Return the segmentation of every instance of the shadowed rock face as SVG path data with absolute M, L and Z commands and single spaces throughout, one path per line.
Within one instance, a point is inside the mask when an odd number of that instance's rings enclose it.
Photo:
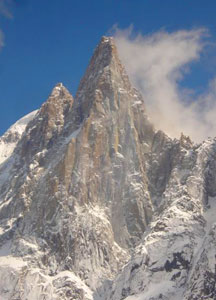
M 215 184 L 215 147 L 213 141 L 195 147 L 188 137 L 182 135 L 179 141 L 170 139 L 162 131 L 156 131 L 147 117 L 143 98 L 132 86 L 118 56 L 116 47 L 112 38 L 103 37 L 96 49 L 74 99 L 62 84 L 57 84 L 48 99 L 28 124 L 18 142 L 13 153 L 4 164 L 0 165 L 0 240 L 3 259 L 0 258 L 0 295 L 4 295 L 4 299 L 79 299 L 112 300 L 127 299 L 131 295 L 141 295 L 142 299 L 176 299 L 177 295 L 185 295 L 185 299 L 190 299 L 193 287 L 197 284 L 196 295 L 206 295 L 212 293 L 213 277 L 212 269 L 206 263 L 210 258 L 214 244 L 212 234 L 213 217 L 202 212 L 206 204 L 214 206 Z M 199 261 L 206 266 L 198 269 L 203 278 L 201 283 L 196 282 L 194 264 Z M 199 249 L 202 240 L 204 253 Z

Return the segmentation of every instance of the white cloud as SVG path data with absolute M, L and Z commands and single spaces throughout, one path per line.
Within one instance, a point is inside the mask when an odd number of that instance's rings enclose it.
M 158 129 L 164 130 L 167 134 L 178 138 L 182 132 L 198 142 L 209 136 L 216 137 L 216 79 L 211 82 L 206 93 L 197 99 L 191 99 L 193 93 L 189 94 L 186 89 L 181 89 L 178 83 L 189 70 L 189 64 L 193 61 L 200 59 L 200 54 L 204 47 L 203 37 L 207 34 L 205 29 L 187 30 L 182 30 L 171 33 L 163 31 L 146 36 L 139 34 L 133 37 L 132 27 L 126 30 L 115 29 L 115 37 L 120 57 L 126 68 L 130 78 L 134 84 L 143 94 L 148 112 L 153 122 Z

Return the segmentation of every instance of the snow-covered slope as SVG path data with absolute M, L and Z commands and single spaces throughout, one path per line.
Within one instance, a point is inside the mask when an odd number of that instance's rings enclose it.
M 209 189 L 208 185 L 214 186 L 216 176 L 215 170 L 212 169 L 215 164 L 216 152 L 216 145 L 214 140 L 210 140 L 198 146 L 195 146 L 190 149 L 181 149 L 181 153 L 176 156 L 177 161 L 175 167 L 171 170 L 170 178 L 165 191 L 162 196 L 162 206 L 144 235 L 141 243 L 135 250 L 132 258 L 115 281 L 112 292 L 108 295 L 108 299 L 125 299 L 129 300 L 136 299 L 140 299 L 144 300 L 151 299 L 185 299 L 215 299 L 215 258 L 216 250 L 215 245 L 216 213 L 215 190 L 214 192 Z M 213 172 L 209 175 L 209 166 Z
M 23 299 L 36 300 L 66 299 L 93 300 L 160 300 L 215 299 L 216 171 L 216 140 L 208 140 L 199 145 L 194 145 L 189 138 L 182 135 L 179 140 L 169 138 L 165 133 L 155 130 L 146 113 L 143 97 L 133 88 L 119 59 L 113 38 L 103 37 L 92 58 L 74 99 L 62 84 L 57 84 L 46 101 L 24 129 L 14 143 L 14 152 L 8 148 L 8 157 L 0 166 L 0 299 L 7 300 Z M 11 131 L 19 132 L 20 124 Z
M 27 125 L 34 117 L 37 112 L 37 110 L 34 111 L 28 114 L 19 120 L 8 129 L 2 137 L 0 137 L 0 164 L 4 162 L 12 153 L 16 145 L 20 139 Z

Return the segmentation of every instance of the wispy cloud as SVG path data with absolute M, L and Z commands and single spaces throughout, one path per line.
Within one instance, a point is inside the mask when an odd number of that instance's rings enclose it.
M 10 19 L 13 17 L 11 12 L 10 10 L 13 0 L 0 0 L 0 15 L 2 15 L 7 18 L 11 18 Z M 0 30 L 0 51 L 1 49 L 4 45 L 4 35 L 1 29 Z
M 4 36 L 2 31 L 0 29 L 0 51 L 1 49 L 4 45 Z
M 10 10 L 10 7 L 12 3 L 12 0 L 0 0 L 0 14 L 1 14 L 6 17 L 8 18 L 12 18 L 12 14 Z
M 195 99 L 191 98 L 194 93 L 189 94 L 186 90 L 180 87 L 179 82 L 183 77 L 185 73 L 189 71 L 189 66 L 191 62 L 200 59 L 200 54 L 203 49 L 205 44 L 203 39 L 207 33 L 206 29 L 182 30 L 171 33 L 162 31 L 146 36 L 139 34 L 134 36 L 132 28 L 125 30 L 121 30 L 115 27 L 115 38 L 121 59 L 125 65 L 129 75 L 134 84 L 143 94 L 150 117 L 157 128 L 163 130 L 170 135 L 174 137 L 179 137 L 182 132 L 193 137 L 191 138 L 198 142 L 209 136 L 216 137 L 216 79 L 212 80 L 204 94 Z

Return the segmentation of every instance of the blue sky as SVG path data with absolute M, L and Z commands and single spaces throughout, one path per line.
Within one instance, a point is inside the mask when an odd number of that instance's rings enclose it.
M 0 52 L 0 135 L 4 132 L 11 124 L 24 115 L 38 108 L 47 98 L 51 90 L 56 83 L 61 82 L 75 95 L 78 84 L 83 75 L 93 51 L 102 36 L 108 34 L 115 23 L 120 29 L 128 28 L 132 23 L 136 32 L 140 32 L 144 35 L 153 33 L 162 29 L 171 32 L 184 29 L 189 30 L 196 28 L 204 27 L 208 29 L 210 35 L 209 44 L 202 53 L 200 61 L 196 64 L 192 64 L 191 71 L 180 84 L 201 93 L 206 87 L 208 81 L 216 75 L 216 49 L 215 45 L 216 33 L 216 0 L 210 0 L 99 0 L 82 0 L 0 0 L 0 28 L 4 35 L 4 44 Z M 8 14 L 3 9 L 3 3 L 8 10 Z

